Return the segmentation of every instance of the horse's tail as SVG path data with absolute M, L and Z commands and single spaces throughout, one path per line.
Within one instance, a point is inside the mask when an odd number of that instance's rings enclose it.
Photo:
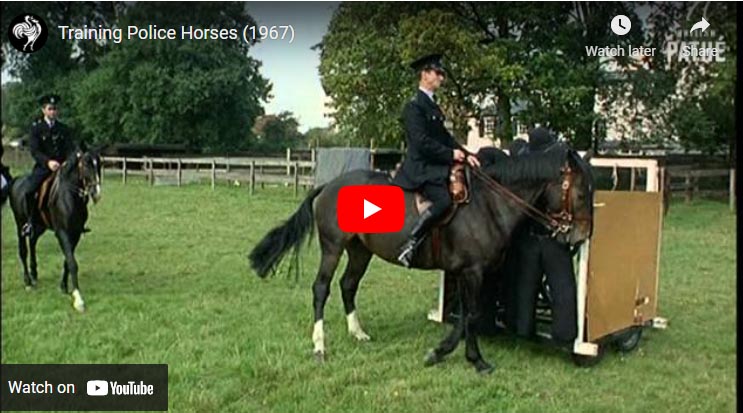
M 296 212 L 283 224 L 272 229 L 253 249 L 249 255 L 250 265 L 259 277 L 264 278 L 275 269 L 289 250 L 293 250 L 298 255 L 303 240 L 314 230 L 313 201 L 325 186 L 320 186 L 312 191 L 306 198 Z

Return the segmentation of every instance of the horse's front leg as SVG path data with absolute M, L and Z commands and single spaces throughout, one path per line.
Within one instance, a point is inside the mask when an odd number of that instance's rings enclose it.
M 455 277 L 456 281 L 457 290 L 455 295 L 457 299 L 459 311 L 459 316 L 456 321 L 456 323 L 447 337 L 442 340 L 436 348 L 429 351 L 424 360 L 424 366 L 430 366 L 442 362 L 446 355 L 450 354 L 456 348 L 464 333 L 466 309 L 462 294 L 461 278 L 458 274 L 454 274 L 446 271 L 445 278 Z
M 69 272 L 67 264 L 67 263 L 66 259 L 63 263 L 62 273 L 60 285 L 60 290 L 63 294 L 67 294 L 69 293 L 68 286 L 68 282 Z
M 29 238 L 30 267 L 30 281 L 32 286 L 36 286 L 38 280 L 37 259 L 36 248 L 38 240 L 40 235 L 37 231 L 33 231 L 33 234 Z
M 19 226 L 17 231 L 18 233 L 18 243 L 19 259 L 21 263 L 23 272 L 23 279 L 26 290 L 31 290 L 33 286 L 30 275 L 28 265 L 28 252 L 27 237 L 21 234 L 21 227 Z
M 483 272 L 481 268 L 471 268 L 463 271 L 460 286 L 462 290 L 463 294 L 461 295 L 464 300 L 464 307 L 466 311 L 464 327 L 464 332 L 466 347 L 466 359 L 471 362 L 479 373 L 487 374 L 493 371 L 494 367 L 484 360 L 481 354 L 478 343 L 477 334 L 477 325 L 480 315 L 480 309 L 479 300 L 481 295 L 481 291 Z
M 78 280 L 78 265 L 74 255 L 74 252 L 80 237 L 80 235 L 71 234 L 65 230 L 58 230 L 56 233 L 58 241 L 65 257 L 65 265 L 67 269 L 72 287 L 73 306 L 77 311 L 82 312 L 85 310 L 85 304 L 79 289 Z

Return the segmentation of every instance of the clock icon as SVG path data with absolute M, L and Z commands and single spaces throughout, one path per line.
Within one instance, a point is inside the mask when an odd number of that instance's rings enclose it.
M 611 22 L 611 28 L 614 33 L 620 36 L 622 36 L 626 34 L 630 31 L 631 27 L 631 20 L 627 16 L 623 15 L 616 15 Z

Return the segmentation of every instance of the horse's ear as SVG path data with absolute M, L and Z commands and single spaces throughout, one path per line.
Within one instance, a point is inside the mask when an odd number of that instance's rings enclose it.
M 594 152 L 592 148 L 585 152 L 585 153 L 583 156 L 583 160 L 586 162 L 590 162 L 591 158 L 594 156 Z
M 88 150 L 87 144 L 83 141 L 80 141 L 79 146 L 78 144 L 78 149 L 83 152 L 87 152 Z

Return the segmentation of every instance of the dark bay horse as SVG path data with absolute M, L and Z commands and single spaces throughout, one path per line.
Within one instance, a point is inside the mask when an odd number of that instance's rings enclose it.
M 349 333 L 359 340 L 370 339 L 361 326 L 356 309 L 355 298 L 359 284 L 373 255 L 399 266 L 396 258 L 418 214 L 413 193 L 405 193 L 406 211 L 405 226 L 401 232 L 376 234 L 346 233 L 339 229 L 336 216 L 336 205 L 339 189 L 347 185 L 389 185 L 388 175 L 378 172 L 358 170 L 350 172 L 312 191 L 297 210 L 286 222 L 270 231 L 249 254 L 250 264 L 261 279 L 273 272 L 284 256 L 292 249 L 297 253 L 305 238 L 317 225 L 321 252 L 321 263 L 313 286 L 315 323 L 312 338 L 316 358 L 323 361 L 326 350 L 323 325 L 324 307 L 330 291 L 331 280 L 344 249 L 348 254 L 348 263 L 340 282 Z M 467 360 L 473 364 L 478 372 L 490 372 L 493 368 L 481 356 L 474 327 L 478 319 L 478 304 L 484 271 L 501 265 L 512 232 L 526 216 L 525 210 L 512 197 L 492 191 L 486 179 L 473 173 L 470 202 L 461 206 L 450 222 L 440 229 L 439 253 L 434 253 L 430 236 L 420 245 L 412 262 L 412 267 L 422 269 L 442 269 L 457 280 L 463 317 L 444 340 L 426 356 L 425 365 L 436 364 L 454 350 L 461 338 L 465 338 Z M 591 230 L 591 200 L 589 196 L 591 183 L 586 178 L 586 162 L 573 150 L 563 144 L 556 144 L 547 151 L 514 158 L 501 154 L 492 165 L 485 166 L 480 170 L 531 205 L 541 198 L 544 212 L 560 218 L 561 232 L 557 235 L 562 241 L 575 244 L 587 238 Z
M 37 215 L 32 233 L 29 237 L 24 237 L 21 230 L 24 224 L 28 221 L 26 203 L 28 184 L 25 176 L 14 180 L 11 189 L 10 202 L 15 218 L 19 243 L 19 257 L 23 267 L 25 285 L 28 290 L 36 285 L 38 277 L 36 255 L 36 245 L 40 236 L 48 229 L 54 232 L 65 258 L 60 287 L 63 293 L 68 293 L 68 275 L 72 285 L 73 307 L 80 312 L 84 311 L 85 305 L 78 285 L 78 265 L 74 253 L 83 232 L 88 215 L 87 206 L 90 197 L 95 203 L 101 198 L 99 149 L 86 152 L 79 150 L 71 154 L 68 158 L 53 175 L 49 191 L 47 206 L 48 212 L 48 220 Z M 30 271 L 27 260 L 30 251 Z

